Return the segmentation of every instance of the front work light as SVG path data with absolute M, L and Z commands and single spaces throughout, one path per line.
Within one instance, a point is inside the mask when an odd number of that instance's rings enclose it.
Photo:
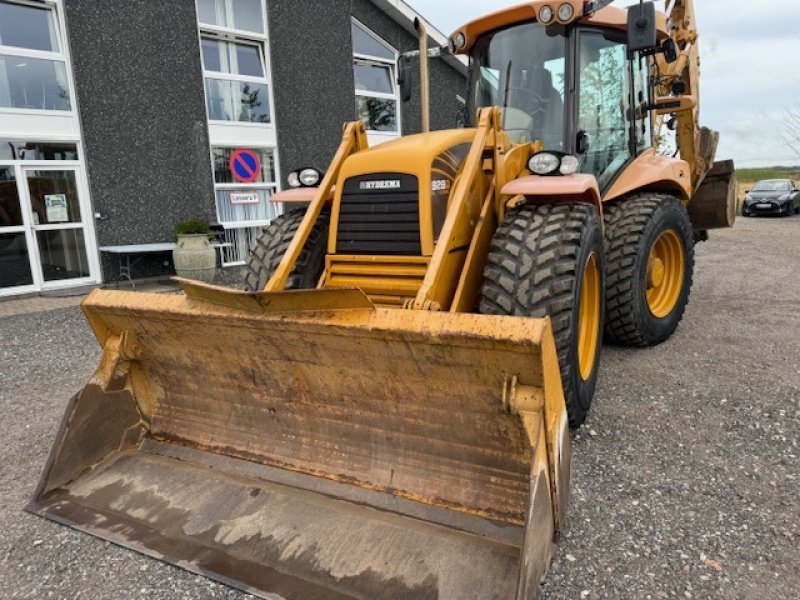
M 537 175 L 547 175 L 555 173 L 559 169 L 561 161 L 558 156 L 547 152 L 540 152 L 531 157 L 528 165 L 530 170 Z
M 535 174 L 543 176 L 550 175 L 572 175 L 578 172 L 580 166 L 580 162 L 575 156 L 571 155 L 549 152 L 540 152 L 530 157 L 528 165 L 529 170 Z
M 538 16 L 539 22 L 543 24 L 549 24 L 553 20 L 554 14 L 553 8 L 548 5 L 544 5 L 540 10 Z
M 287 176 L 287 181 L 290 187 L 294 188 L 305 187 L 313 187 L 318 185 L 321 180 L 321 173 L 317 170 L 313 168 L 306 168 L 293 171 Z
M 574 10 L 571 4 L 565 3 L 559 7 L 558 12 L 558 18 L 562 23 L 566 23 L 570 21 L 574 15 Z
M 300 183 L 304 186 L 308 187 L 312 187 L 318 185 L 320 181 L 321 177 L 320 172 L 315 169 L 311 168 L 307 168 L 300 171 L 299 176 Z

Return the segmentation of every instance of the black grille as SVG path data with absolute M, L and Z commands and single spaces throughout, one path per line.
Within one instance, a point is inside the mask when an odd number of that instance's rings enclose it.
M 421 251 L 419 224 L 418 180 L 415 176 L 405 174 L 385 173 L 351 178 L 345 182 L 340 207 L 336 251 L 340 254 L 420 255 Z

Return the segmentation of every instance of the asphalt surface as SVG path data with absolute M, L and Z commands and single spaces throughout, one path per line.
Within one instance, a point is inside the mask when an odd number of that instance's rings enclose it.
M 698 247 L 695 283 L 687 315 L 674 338 L 656 349 L 638 350 L 605 347 L 595 403 L 588 424 L 573 436 L 573 487 L 569 527 L 543 589 L 544 599 L 610 598 L 633 599 L 661 598 L 800 599 L 800 447 L 800 216 L 787 219 L 740 219 L 734 230 L 714 233 L 711 241 Z M 211 581 L 22 512 L 34 488 L 68 398 L 82 386 L 96 366 L 100 352 L 77 308 L 0 318 L 0 598 L 244 598 L 249 597 Z

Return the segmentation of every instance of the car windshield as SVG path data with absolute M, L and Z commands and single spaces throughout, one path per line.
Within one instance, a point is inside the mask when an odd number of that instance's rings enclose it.
M 752 188 L 752 191 L 757 192 L 765 192 L 788 191 L 794 188 L 791 182 L 784 180 L 768 180 L 759 182 Z
M 515 142 L 542 140 L 546 149 L 564 150 L 565 124 L 564 97 L 567 42 L 563 34 L 549 35 L 544 26 L 531 22 L 503 29 L 479 39 L 473 48 L 470 72 L 470 89 L 469 114 L 474 116 L 477 107 L 500 106 L 503 110 L 503 127 Z

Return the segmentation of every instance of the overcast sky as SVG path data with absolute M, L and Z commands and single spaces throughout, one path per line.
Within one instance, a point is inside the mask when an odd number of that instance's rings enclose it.
M 701 59 L 701 124 L 719 130 L 721 134 L 718 158 L 735 158 L 738 166 L 768 166 L 780 164 L 800 164 L 800 157 L 793 155 L 781 138 L 783 113 L 800 99 L 800 25 L 795 18 L 798 14 L 798 0 L 771 0 L 767 2 L 754 2 L 739 0 L 696 0 Z M 465 22 L 480 15 L 516 4 L 513 0 L 406 0 L 435 26 L 448 35 Z M 627 6 L 639 0 L 618 0 L 616 6 Z M 663 0 L 656 3 L 659 9 L 663 9 Z

